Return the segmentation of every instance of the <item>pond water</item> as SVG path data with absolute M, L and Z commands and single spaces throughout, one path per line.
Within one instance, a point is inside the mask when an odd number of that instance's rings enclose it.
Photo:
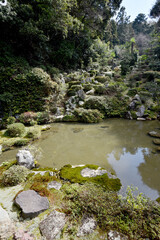
M 147 135 L 148 132 L 153 130 L 157 131 L 160 127 L 160 122 L 156 121 L 133 121 L 121 119 L 109 119 L 98 124 L 81 124 L 77 123 L 73 124 L 58 123 L 52 124 L 51 130 L 43 133 L 41 139 L 34 143 L 34 145 L 42 150 L 42 156 L 39 161 L 41 165 L 50 167 L 59 168 L 66 164 L 76 165 L 83 164 L 96 164 L 109 170 L 116 173 L 117 177 L 119 177 L 125 189 L 128 185 L 138 186 L 139 192 L 142 192 L 151 199 L 155 199 L 160 196 L 160 154 L 155 151 L 156 147 L 152 142 L 152 138 Z M 15 158 L 18 149 L 3 153 L 0 158 L 0 162 Z

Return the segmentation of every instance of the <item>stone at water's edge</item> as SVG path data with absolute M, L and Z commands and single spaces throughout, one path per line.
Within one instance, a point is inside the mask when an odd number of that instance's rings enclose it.
M 148 133 L 150 136 L 160 138 L 160 133 L 155 131 L 152 131 Z
M 157 139 L 153 140 L 153 143 L 157 145 L 160 145 L 160 139 Z
M 0 145 L 0 156 L 2 153 L 2 145 Z
M 79 237 L 83 236 L 87 234 L 90 234 L 96 229 L 97 225 L 97 221 L 96 223 L 95 219 L 88 217 L 86 219 L 85 217 L 82 221 L 82 223 L 81 227 L 80 227 L 78 232 L 77 235 Z
M 7 212 L 0 206 L 0 239 L 2 240 L 6 240 L 13 236 L 14 228 L 12 223 Z
M 30 151 L 28 150 L 19 150 L 16 156 L 16 158 L 19 166 L 20 165 L 27 167 L 25 168 L 31 169 L 35 167 L 34 159 Z
M 49 207 L 49 202 L 47 198 L 48 197 L 43 197 L 41 196 L 36 192 L 32 190 L 26 190 L 28 191 L 24 191 L 20 193 L 19 193 L 15 200 L 15 204 L 22 209 L 22 216 L 25 218 L 32 218 L 37 216 L 42 212 L 48 209 Z
M 60 233 L 61 231 L 64 227 L 66 222 L 66 218 L 65 214 L 57 211 L 53 211 L 50 215 L 41 222 L 39 226 L 41 233 L 47 240 L 52 240 L 56 238 Z

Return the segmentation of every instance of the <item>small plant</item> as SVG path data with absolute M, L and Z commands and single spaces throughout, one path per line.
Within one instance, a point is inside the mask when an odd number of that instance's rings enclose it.
M 12 166 L 2 174 L 2 185 L 5 186 L 14 186 L 18 184 L 26 181 L 27 177 L 28 173 L 29 175 L 29 170 L 23 166 L 14 165 Z
M 7 134 L 11 137 L 18 137 L 23 135 L 25 131 L 25 126 L 21 123 L 14 123 L 7 126 Z

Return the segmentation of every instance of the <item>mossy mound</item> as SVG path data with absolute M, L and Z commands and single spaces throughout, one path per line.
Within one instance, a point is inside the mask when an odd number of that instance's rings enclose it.
M 63 167 L 62 167 L 60 171 L 60 177 L 65 180 L 68 180 L 73 183 L 78 183 L 82 184 L 86 182 L 89 182 L 97 184 L 104 188 L 104 189 L 112 191 L 119 191 L 121 187 L 121 184 L 120 179 L 116 178 L 116 179 L 109 178 L 107 173 L 104 174 L 100 176 L 92 177 L 82 177 L 81 172 L 83 169 L 88 168 L 97 170 L 99 167 L 95 165 L 87 165 L 85 166 L 72 168 L 72 166 L 71 165 L 67 165 Z
M 41 136 L 41 131 L 39 127 L 30 127 L 27 132 L 27 133 L 26 137 L 28 138 L 32 138 L 34 140 L 35 139 L 39 139 Z
M 25 126 L 21 123 L 14 123 L 12 124 L 11 124 L 7 126 L 7 130 L 6 134 L 11 137 L 18 137 L 23 135 L 25 131 Z

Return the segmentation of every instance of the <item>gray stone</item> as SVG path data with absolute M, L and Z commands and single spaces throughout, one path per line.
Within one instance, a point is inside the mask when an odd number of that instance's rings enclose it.
M 107 171 L 103 169 L 99 168 L 97 170 L 88 168 L 84 168 L 81 172 L 82 177 L 93 177 L 100 176 L 106 173 L 107 173 Z
M 0 239 L 2 240 L 6 240 L 13 236 L 14 228 L 10 218 L 9 217 L 8 213 L 0 206 Z
M 84 101 L 79 101 L 78 105 L 79 103 L 79 106 L 83 106 L 84 105 Z
M 88 91 L 87 90 L 86 95 L 94 95 L 95 90 L 93 89 L 92 89 Z
M 143 117 L 145 110 L 145 106 L 143 105 L 141 105 L 136 113 L 137 117 L 139 118 Z
M 128 240 L 128 237 L 116 231 L 110 230 L 108 233 L 108 240 Z
M 85 91 L 84 93 L 83 89 L 79 89 L 81 90 L 78 90 L 77 94 L 80 99 L 83 100 L 85 99 Z
M 48 189 L 52 189 L 53 188 L 57 190 L 61 190 L 59 189 L 63 186 L 62 185 L 61 183 L 56 181 L 51 181 L 53 182 L 48 183 Z
M 19 150 L 16 156 L 16 158 L 19 166 L 20 165 L 24 166 L 29 169 L 30 169 L 35 167 L 34 158 L 29 150 Z
M 41 233 L 47 240 L 52 240 L 56 238 L 60 233 L 62 229 L 63 229 L 66 222 L 66 218 L 65 214 L 57 211 L 53 211 L 50 215 L 41 222 L 39 226 Z
M 2 145 L 0 145 L 0 156 L 2 153 Z
M 49 202 L 47 198 L 48 197 L 43 197 L 41 196 L 36 192 L 32 190 L 26 190 L 28 191 L 24 191 L 20 193 L 19 193 L 15 200 L 15 204 L 21 208 L 22 210 L 22 216 L 25 218 L 32 218 L 37 216 L 42 212 L 48 209 L 49 207 Z
M 141 103 L 141 99 L 139 95 L 137 94 L 136 94 L 133 99 L 134 100 L 135 100 Z
M 96 223 L 95 219 L 87 217 L 88 218 L 84 218 L 82 221 L 82 224 L 77 234 L 78 238 L 79 237 L 83 236 L 87 234 L 90 234 L 96 229 L 97 225 L 97 221 Z
M 148 133 L 150 136 L 160 138 L 160 132 L 152 131 Z

